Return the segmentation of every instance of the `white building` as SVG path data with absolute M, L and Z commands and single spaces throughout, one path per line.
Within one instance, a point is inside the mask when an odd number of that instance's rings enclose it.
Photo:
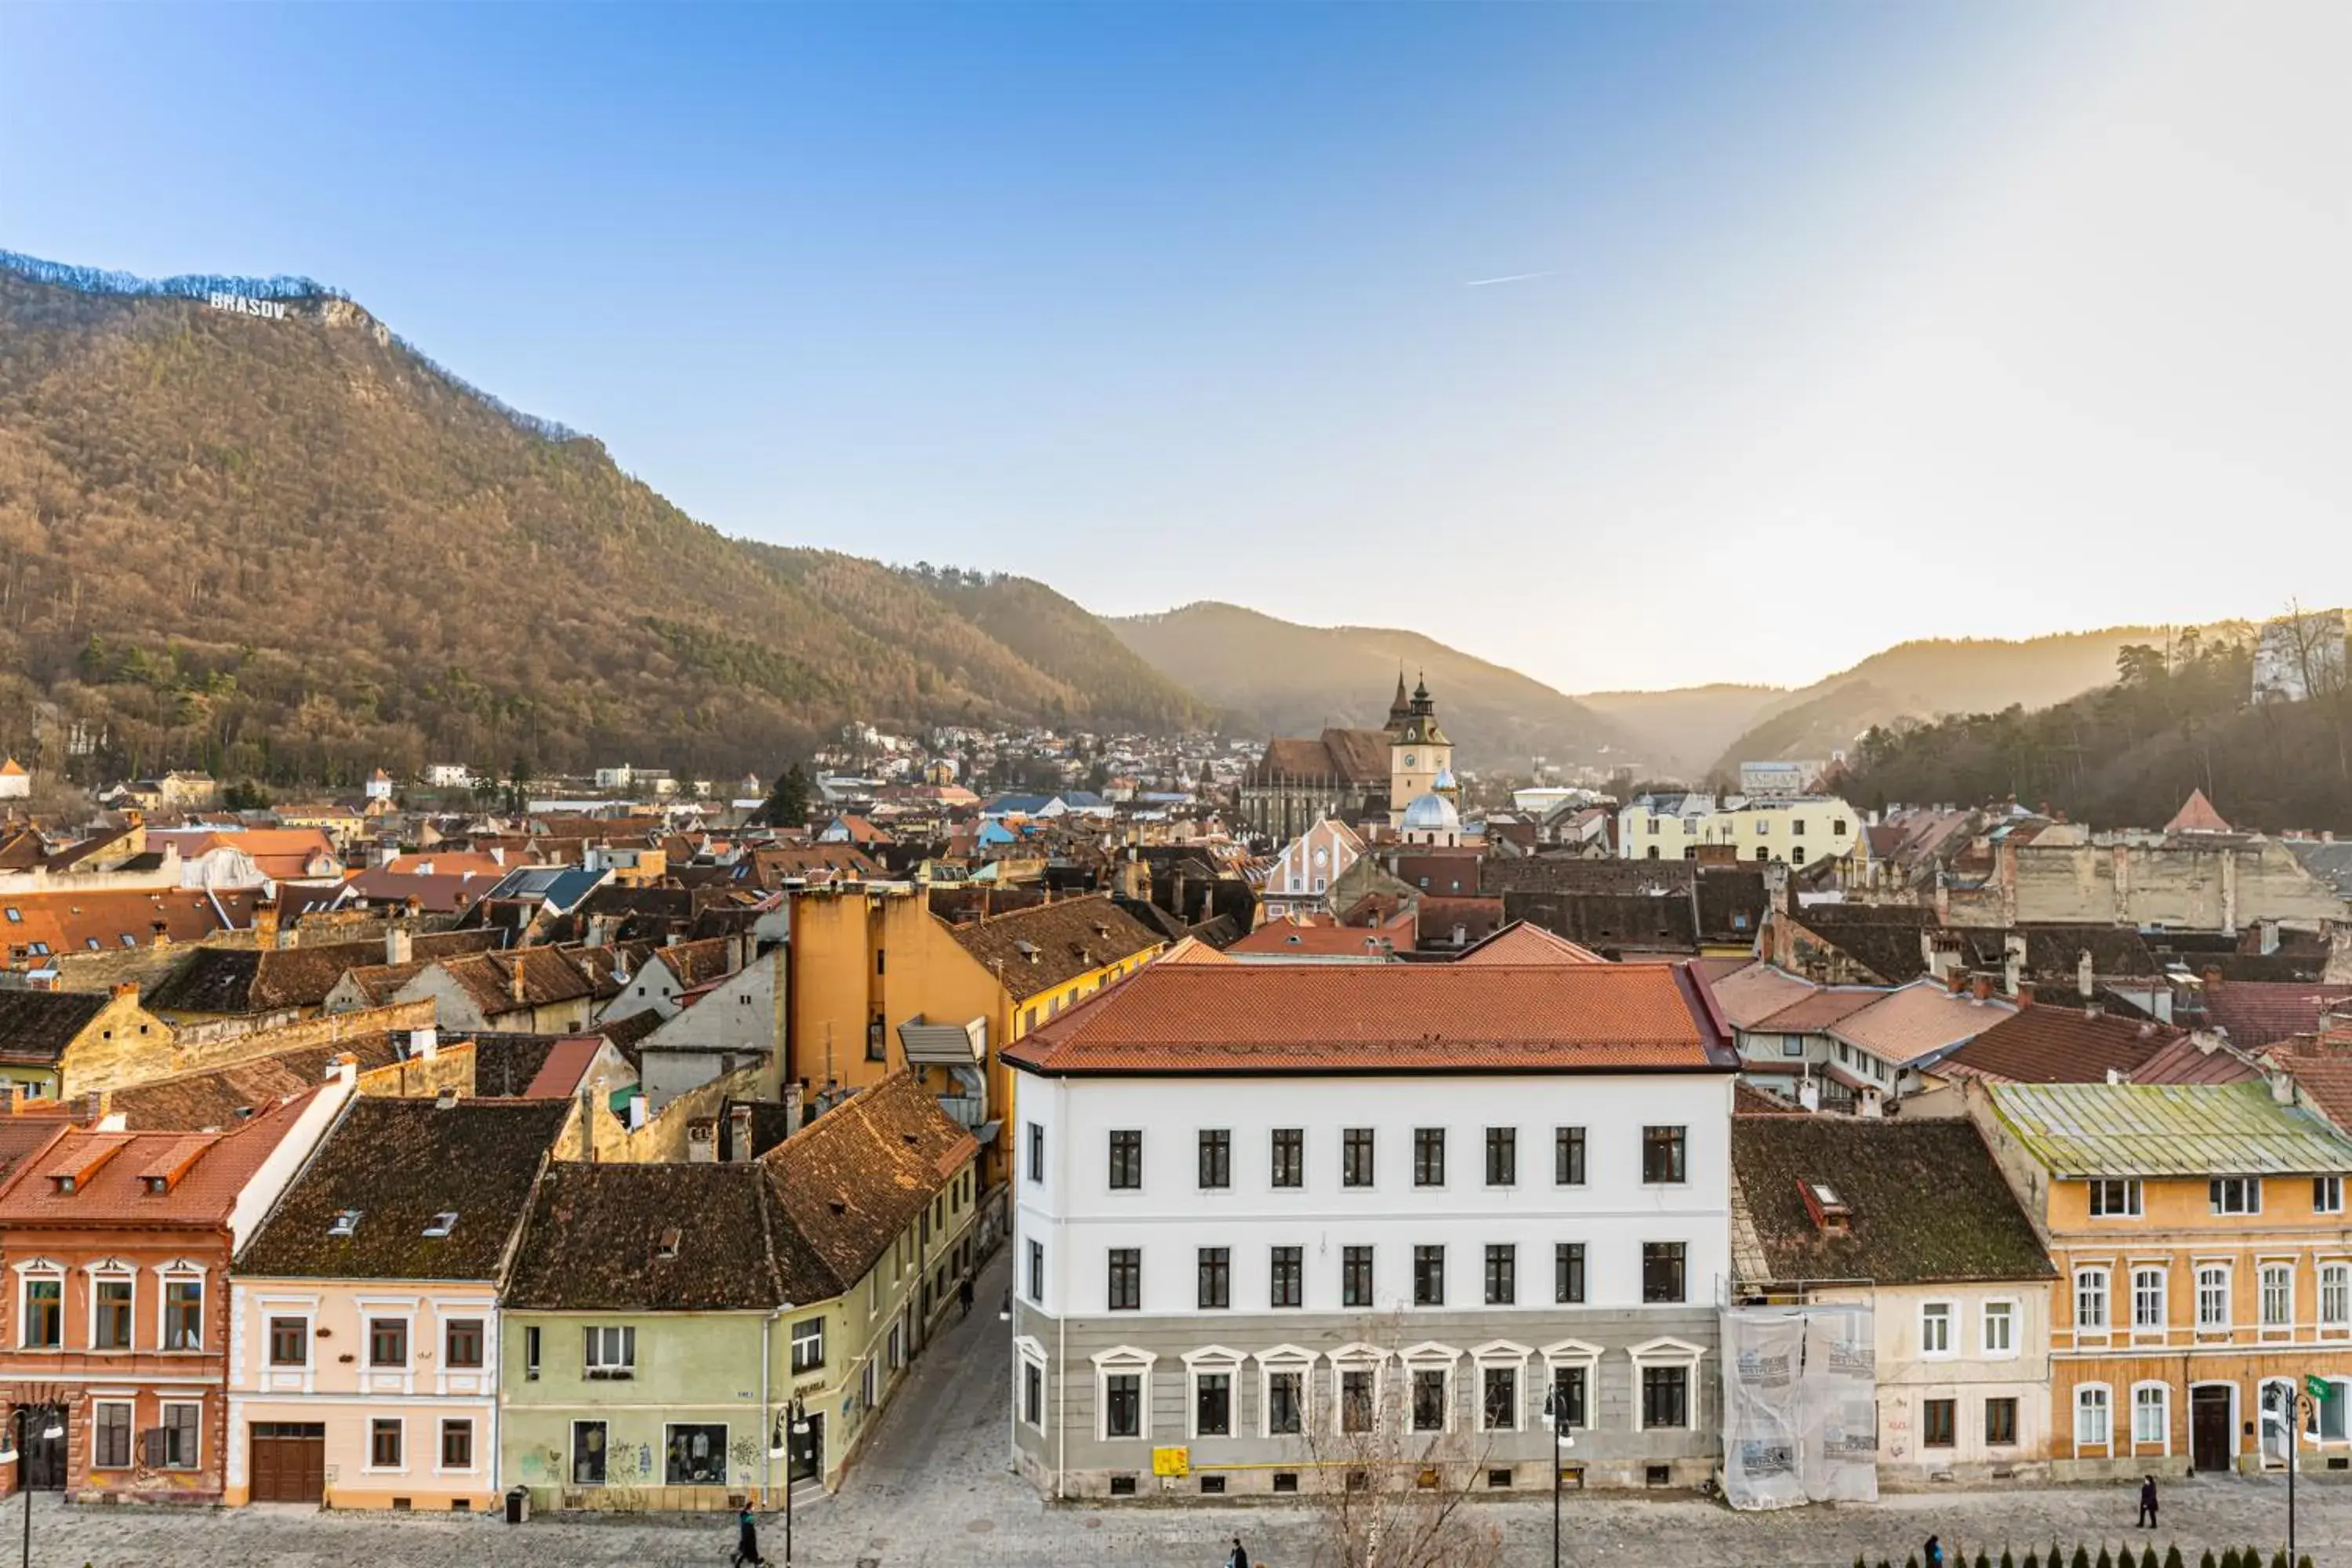
M 425 770 L 425 781 L 431 786 L 440 788 L 469 788 L 474 782 L 469 766 L 460 763 L 428 764 Z
M 1354 829 L 1337 818 L 1323 818 L 1286 846 L 1270 867 L 1261 894 L 1265 919 L 1269 921 L 1328 911 L 1328 887 L 1364 854 L 1365 845 Z
M 1736 1058 L 1680 966 L 1560 963 L 1343 967 L 1237 964 L 1187 948 L 1004 1049 L 1016 1078 L 1013 1446 L 1019 1469 L 1051 1496 L 1242 1494 L 1337 1486 L 1331 1456 L 1375 1422 L 1402 1440 L 1407 1458 L 1471 1467 L 1481 1488 L 1548 1487 L 1553 1448 L 1541 1413 L 1556 1388 L 1576 1438 L 1568 1462 L 1587 1484 L 1695 1484 L 1711 1473 L 1717 1443 L 1717 1313 L 1729 1284 L 1730 1098 Z M 1183 1451 L 1178 1476 L 1155 1461 L 1167 1449 Z

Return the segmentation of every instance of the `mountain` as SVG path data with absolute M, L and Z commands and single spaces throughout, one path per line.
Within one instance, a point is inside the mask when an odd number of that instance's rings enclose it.
M 1315 735 L 1324 725 L 1378 728 L 1385 722 L 1400 668 L 1409 681 L 1425 674 L 1444 726 L 1469 767 L 1523 767 L 1538 755 L 1556 764 L 1612 765 L 1628 742 L 1616 724 L 1566 695 L 1508 668 L 1480 660 L 1417 633 L 1390 628 L 1306 626 L 1226 604 L 1202 602 L 1158 614 L 1107 621 L 1122 642 L 1166 678 L 1221 709 L 1227 729 L 1248 733 Z
M 1699 778 L 1727 745 L 1786 693 L 1784 688 L 1717 682 L 1706 686 L 1659 690 L 1579 693 L 1576 700 L 1624 730 L 1641 756 L 1634 766 L 1642 774 Z
M 152 284 L 0 254 L 0 744 L 92 777 L 190 765 L 275 782 L 352 783 L 377 766 L 407 773 L 434 759 L 566 771 L 631 760 L 717 779 L 769 771 L 846 719 L 893 726 L 1033 721 L 1160 732 L 1199 725 L 1209 712 L 1070 601 L 1027 579 L 889 567 L 849 555 L 738 541 L 696 521 L 616 467 L 600 442 L 518 414 L 442 370 L 346 298 L 306 280 L 184 279 Z

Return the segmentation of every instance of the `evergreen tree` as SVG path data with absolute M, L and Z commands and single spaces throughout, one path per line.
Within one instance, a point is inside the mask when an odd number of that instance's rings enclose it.
M 793 763 L 778 777 L 768 799 L 761 809 L 761 820 L 768 826 L 780 828 L 804 826 L 807 819 L 809 786 L 807 776 L 798 763 Z
M 2096 1568 L 2115 1568 L 2114 1558 L 2108 1547 L 2104 1542 L 2096 1559 Z M 2077 1548 L 2077 1556 L 2081 1556 L 2081 1547 Z
M 2011 1549 L 2005 1545 L 1999 1561 L 1998 1568 L 2017 1568 Z

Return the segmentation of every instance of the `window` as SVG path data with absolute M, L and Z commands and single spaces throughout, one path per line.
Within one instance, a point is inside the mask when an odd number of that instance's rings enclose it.
M 2340 1175 L 2315 1176 L 2313 1181 L 2313 1207 L 2315 1214 L 2341 1214 L 2344 1210 L 2342 1179 Z
M 21 1344 L 26 1349 L 54 1349 L 61 1347 L 63 1280 L 59 1277 L 28 1277 L 24 1283 L 24 1305 L 20 1325 Z
M 2109 1326 L 2109 1276 L 2106 1268 L 2078 1268 L 2075 1277 L 2075 1326 L 2078 1331 L 2105 1331 Z
M 1643 1299 L 1645 1304 L 1680 1303 L 1685 1300 L 1685 1244 L 1681 1242 L 1643 1243 Z
M 202 1405 L 194 1403 L 166 1403 L 162 1407 L 162 1462 L 164 1468 L 191 1469 L 198 1468 L 200 1459 Z
M 681 1424 L 667 1427 L 665 1483 L 673 1486 L 699 1485 L 725 1485 L 728 1472 L 728 1427 L 723 1424 Z
M 403 1466 L 404 1431 L 403 1421 L 391 1418 L 377 1418 L 371 1422 L 370 1452 L 370 1468 L 379 1469 L 400 1469 Z
M 271 1317 L 268 1325 L 268 1350 L 269 1364 L 274 1367 L 302 1367 L 308 1365 L 309 1320 L 301 1317 Z
M 1558 1185 L 1583 1185 L 1586 1182 L 1586 1130 L 1580 1126 L 1557 1128 L 1555 1137 L 1555 1181 Z
M 1680 1365 L 1643 1365 L 1641 1370 L 1641 1394 L 1643 1429 L 1686 1427 L 1689 1424 L 1688 1387 L 1689 1368 Z
M 1949 1398 L 1926 1399 L 1922 1405 L 1923 1428 L 1922 1446 L 1930 1448 L 1949 1448 L 1956 1446 L 1957 1415 L 1957 1401 Z
M 1304 1427 L 1304 1387 L 1305 1373 L 1301 1371 L 1277 1370 L 1266 1373 L 1265 1390 L 1265 1417 L 1268 1436 L 1299 1435 Z
M 2132 1428 L 2132 1437 L 2135 1444 L 2157 1445 L 2166 1442 L 2168 1432 L 2168 1389 L 2163 1384 L 2142 1384 L 2134 1389 Z
M 1443 1186 L 1445 1180 L 1445 1131 L 1441 1128 L 1416 1128 L 1413 1134 L 1413 1181 L 1417 1187 Z
M 404 1368 L 408 1363 L 408 1322 L 405 1319 L 389 1318 L 370 1319 L 369 1365 L 379 1368 Z
M 1921 1307 L 1921 1351 L 1926 1356 L 1948 1356 L 1953 1353 L 1952 1340 L 1953 1305 L 1948 1302 L 1927 1302 Z
M 1140 1188 L 1142 1170 L 1141 1162 L 1142 1132 L 1139 1130 L 1111 1131 L 1108 1140 L 1109 1155 L 1108 1185 L 1112 1190 L 1136 1190 Z
M 1552 1373 L 1553 1385 L 1550 1422 L 1555 1430 L 1563 1427 L 1570 1430 L 1589 1426 L 1590 1369 L 1584 1365 L 1557 1366 Z
M 1796 865 L 1803 865 L 1806 860 L 1807 851 L 1804 846 L 1793 846 L 1790 852 L 1790 863 Z M 1802 824 L 1801 822 L 1796 825 L 1798 831 L 1801 832 Z
M 1342 1248 L 1342 1307 L 1371 1307 L 1374 1301 L 1373 1269 L 1373 1249 L 1370 1246 L 1350 1245 Z
M 2324 1264 L 2319 1268 L 2319 1321 L 2323 1328 L 2352 1328 L 2352 1266 L 2338 1262 Z
M 110 1402 L 93 1404 L 94 1426 L 91 1467 L 95 1469 L 127 1469 L 131 1466 L 133 1407 L 129 1402 Z
M 473 1468 L 474 1447 L 474 1427 L 471 1419 L 445 1419 L 441 1425 L 441 1447 L 440 1468 L 446 1470 L 469 1470 Z
M 1140 1436 L 1141 1392 L 1141 1374 L 1134 1373 L 1111 1373 L 1105 1377 L 1105 1433 L 1108 1438 L 1133 1438 Z
M 483 1321 L 478 1319 L 454 1319 L 445 1324 L 444 1366 L 455 1370 L 478 1370 L 483 1366 L 484 1346 Z
M 635 1330 L 633 1326 L 589 1326 L 584 1331 L 583 1370 L 588 1378 L 614 1380 L 634 1378 L 635 1365 Z
M 606 1480 L 607 1425 L 602 1420 L 576 1420 L 572 1425 L 572 1479 L 575 1486 L 603 1486 Z
M 1039 1123 L 1027 1123 L 1027 1164 L 1028 1179 L 1034 1184 L 1042 1184 L 1045 1180 L 1045 1131 Z
M 1803 1056 L 1803 1037 L 1799 1035 L 1784 1035 L 1780 1037 L 1780 1053 L 1785 1058 L 1794 1058 Z
M 132 1300 L 133 1281 L 129 1277 L 100 1277 L 93 1281 L 93 1318 L 91 1342 L 93 1350 L 126 1350 L 131 1348 L 133 1312 Z
M 1769 860 L 1769 847 L 1759 844 L 1755 848 L 1754 859 L 1760 863 Z
M 794 1322 L 791 1331 L 791 1371 L 795 1375 L 812 1372 L 823 1366 L 825 1359 L 824 1334 L 824 1319 L 821 1316 Z
M 1277 1246 L 1271 1248 L 1269 1305 L 1274 1308 L 1297 1308 L 1303 1305 L 1303 1247 L 1296 1246 Z
M 1033 1302 L 1042 1304 L 1044 1290 L 1045 1252 L 1042 1243 L 1032 1239 L 1027 1245 L 1028 1281 L 1028 1293 Z
M 1274 1129 L 1271 1137 L 1270 1184 L 1276 1188 L 1302 1188 L 1304 1184 L 1303 1130 L 1296 1128 Z
M 2101 1179 L 2089 1182 L 2090 1212 L 2093 1217 L 2137 1217 L 2142 1213 L 2141 1184 L 2136 1179 Z
M 1349 1128 L 1342 1131 L 1342 1183 L 1344 1187 L 1369 1187 L 1374 1184 L 1374 1130 L 1370 1128 Z
M 541 1329 L 534 1325 L 524 1329 L 525 1374 L 526 1381 L 537 1381 L 540 1376 L 541 1363 Z
M 1199 1248 L 1197 1256 L 1197 1306 L 1202 1310 L 1223 1310 L 1230 1307 L 1230 1249 L 1221 1247 Z
M 177 1351 L 196 1351 L 203 1347 L 202 1331 L 204 1286 L 202 1279 L 168 1279 L 164 1286 L 163 1349 Z
M 1516 1246 L 1512 1244 L 1488 1244 L 1485 1249 L 1485 1300 L 1487 1305 L 1513 1305 L 1516 1300 Z
M 1140 1306 L 1140 1248 L 1109 1248 L 1108 1276 L 1108 1310 L 1139 1310 Z
M 1342 1369 L 1339 1375 L 1339 1416 L 1342 1433 L 1350 1435 L 1369 1433 L 1373 1430 L 1374 1405 L 1374 1373 L 1369 1368 L 1357 1367 Z
M 1984 1406 L 1984 1441 L 1989 1446 L 2013 1446 L 2017 1441 L 2018 1402 L 2014 1397 L 1989 1398 Z
M 1555 1244 L 1555 1301 L 1563 1304 L 1582 1304 L 1586 1299 L 1586 1244 L 1579 1242 Z
M 1843 837 L 1848 831 L 1846 820 L 1843 818 L 1833 818 L 1832 824 L 1832 829 L 1833 836 Z
M 1651 1184 L 1680 1184 L 1685 1181 L 1685 1129 L 1679 1126 L 1652 1126 L 1644 1128 L 1643 1137 L 1643 1182 Z
M 2211 1211 L 2218 1215 L 2255 1215 L 2261 1213 L 2261 1180 L 2255 1177 L 2216 1177 L 2209 1183 Z
M 1198 1135 L 1198 1185 L 1204 1190 L 1228 1189 L 1231 1184 L 1231 1133 L 1225 1130 L 1203 1130 Z
M 1024 1358 L 1022 1363 L 1022 1419 L 1034 1428 L 1043 1429 L 1043 1368 L 1034 1362 Z
M 2228 1329 L 2231 1322 L 2230 1300 L 2230 1270 L 2226 1266 L 2210 1265 L 2199 1268 L 2196 1273 L 2197 1308 L 2196 1327 L 2200 1330 Z
M 2007 1356 L 2015 1353 L 2015 1304 L 2007 1300 L 1985 1303 L 1981 1310 L 1980 1336 L 1982 1352 L 1988 1356 Z
M 1413 1249 L 1413 1305 L 1418 1306 L 1443 1306 L 1444 1301 L 1444 1247 L 1438 1246 L 1415 1246 Z
M 1506 1187 L 1515 1185 L 1517 1178 L 1517 1129 L 1508 1127 L 1489 1127 L 1486 1135 L 1486 1182 L 1488 1186 Z
M 2105 1446 L 2111 1441 L 2111 1413 L 2107 1388 L 2097 1385 L 2087 1385 L 2078 1388 L 2076 1396 L 2074 1441 L 2079 1446 Z
M 2159 1267 L 2140 1267 L 2133 1271 L 2133 1327 L 2137 1330 L 2162 1330 L 2167 1321 L 2167 1278 L 2165 1269 Z
M 1410 1382 L 1411 1427 L 1413 1432 L 1443 1432 L 1446 1426 L 1449 1373 L 1444 1368 L 1420 1367 L 1412 1370 Z
M 1194 1436 L 1223 1436 L 1231 1435 L 1233 1374 L 1228 1371 L 1202 1371 L 1194 1373 Z
M 2294 1322 L 2293 1300 L 2293 1277 L 2291 1266 L 2282 1264 L 2266 1264 L 2262 1267 L 2260 1276 L 2260 1299 L 2261 1326 L 2266 1329 L 2291 1328 Z

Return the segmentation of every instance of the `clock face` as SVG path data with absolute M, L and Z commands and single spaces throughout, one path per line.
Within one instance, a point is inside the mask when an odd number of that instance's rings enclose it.
M 1404 765 L 1408 770 L 1415 766 L 1415 757 L 1411 753 L 1407 753 L 1404 759 Z

